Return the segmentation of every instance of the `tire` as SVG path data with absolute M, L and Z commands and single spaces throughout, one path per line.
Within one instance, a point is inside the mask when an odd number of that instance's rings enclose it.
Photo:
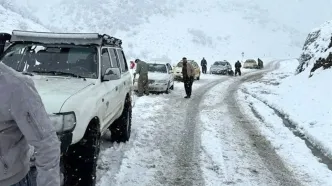
M 99 127 L 99 124 L 93 123 L 97 121 L 91 121 L 81 141 L 75 144 L 70 146 L 67 152 L 63 155 L 64 177 L 64 185 L 86 186 L 87 185 L 92 186 L 96 186 L 96 175 L 97 161 L 99 156 L 100 146 L 100 139 L 101 135 Z
M 173 84 L 170 88 L 170 90 L 174 90 L 174 81 Z
M 169 94 L 170 92 L 170 83 L 168 81 L 167 89 L 165 91 L 166 94 Z
M 196 80 L 200 80 L 200 74 L 196 79 Z
M 114 142 L 120 143 L 121 142 L 126 142 L 130 139 L 131 131 L 132 110 L 132 105 L 131 101 L 129 97 L 127 97 L 125 103 L 123 111 L 120 117 L 116 120 L 114 122 L 109 128 L 109 129 L 111 132 L 111 141 Z

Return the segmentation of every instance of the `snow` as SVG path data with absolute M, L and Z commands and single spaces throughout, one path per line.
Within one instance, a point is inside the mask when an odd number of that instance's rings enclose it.
M 296 130 L 302 134 L 312 143 L 329 156 L 332 157 L 332 134 L 331 130 L 332 122 L 331 108 L 332 100 L 325 95 L 331 95 L 332 89 L 326 86 L 327 82 L 322 80 L 330 80 L 332 76 L 329 70 L 319 70 L 314 77 L 308 78 L 307 74 L 303 73 L 297 75 L 293 75 L 298 64 L 298 60 L 281 61 L 279 69 L 269 73 L 257 82 L 246 83 L 242 86 L 242 90 L 238 92 L 243 107 L 247 109 L 246 113 L 251 113 L 249 105 L 257 111 L 262 121 L 257 121 L 264 135 L 267 135 L 269 139 L 275 147 L 278 153 L 284 160 L 296 173 L 301 178 L 306 181 L 308 185 L 330 185 L 332 177 L 329 170 L 315 158 L 302 140 L 294 136 L 291 131 L 284 126 L 282 121 L 273 111 L 270 107 L 274 108 L 282 114 L 296 126 Z
M 168 172 L 176 158 L 175 149 L 179 142 L 181 137 L 181 132 L 183 128 L 184 117 L 187 104 L 183 102 L 184 90 L 182 82 L 175 82 L 175 90 L 168 94 L 164 94 L 145 96 L 137 98 L 133 109 L 132 124 L 132 135 L 128 144 L 111 145 L 102 150 L 100 155 L 98 173 L 97 171 L 98 186 L 115 185 L 164 185 L 170 179 L 171 175 L 176 173 Z M 202 79 L 193 83 L 193 92 L 197 91 L 200 87 L 214 80 L 222 78 L 220 76 L 202 75 Z M 108 170 L 103 168 L 108 166 Z M 113 166 L 109 166 L 110 162 Z
M 205 95 L 205 99 L 200 103 L 201 113 L 200 111 L 201 126 L 200 131 L 202 131 L 201 140 L 201 165 L 205 181 L 205 185 L 209 186 L 222 185 L 260 185 L 278 185 L 272 178 L 271 174 L 264 165 L 257 153 L 252 150 L 250 146 L 243 142 L 249 140 L 247 135 L 232 118 L 225 99 L 229 85 L 231 85 L 236 79 L 231 79 L 214 87 Z M 257 171 L 265 173 L 263 174 L 254 173 Z
M 0 32 L 6 32 L 11 34 L 14 29 L 19 29 L 31 31 L 49 31 L 44 27 L 36 23 L 35 22 L 28 19 L 23 15 L 18 14 L 9 10 L 4 8 L 0 2 L 0 23 L 1 21 L 0 28 Z
M 284 58 L 295 57 L 300 52 L 303 40 L 311 28 L 330 18 L 332 13 L 329 8 L 332 2 L 328 0 L 316 2 L 310 0 L 294 1 L 290 2 L 285 0 L 270 2 L 259 0 L 248 1 L 244 0 L 228 0 L 221 2 L 217 0 L 212 0 L 208 2 L 201 0 L 188 0 L 177 2 L 168 0 L 148 1 L 140 2 L 132 0 L 123 1 L 119 0 L 109 1 L 100 0 L 91 2 L 87 0 L 83 1 L 79 0 L 68 1 L 60 0 L 49 1 L 39 0 L 2 0 L 0 2 L 3 6 L 43 25 L 53 31 L 78 32 L 103 32 L 123 39 L 125 51 L 128 59 L 139 57 L 145 60 L 154 59 L 163 59 L 172 62 L 176 62 L 184 56 L 190 57 L 199 62 L 205 56 L 209 65 L 214 61 L 227 59 L 232 63 L 242 58 L 241 53 L 244 52 L 245 58 L 269 57 Z M 316 15 L 308 14 L 313 9 L 319 9 L 321 13 Z M 298 21 L 299 17 L 306 21 Z M 282 8 L 282 14 L 279 13 Z
M 309 34 L 304 45 L 301 56 L 300 60 L 300 64 L 298 68 L 298 72 L 307 71 L 303 73 L 305 73 L 308 75 L 314 64 L 319 58 L 323 58 L 326 59 L 330 52 L 332 52 L 331 44 L 332 42 L 332 21 L 327 21 L 319 27 L 312 30 Z

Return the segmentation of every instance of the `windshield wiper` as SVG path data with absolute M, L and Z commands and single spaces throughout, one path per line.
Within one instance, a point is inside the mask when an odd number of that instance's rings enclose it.
M 62 75 L 74 77 L 81 78 L 85 79 L 86 78 L 79 75 L 72 73 L 68 72 L 56 71 L 33 71 L 31 72 L 38 73 L 52 74 L 55 75 Z

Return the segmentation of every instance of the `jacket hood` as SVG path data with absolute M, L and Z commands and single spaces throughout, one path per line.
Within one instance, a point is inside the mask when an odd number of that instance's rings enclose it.
M 76 78 L 60 77 L 46 76 L 34 76 L 31 78 L 34 82 L 35 86 L 38 91 L 45 106 L 46 111 L 50 114 L 52 113 L 56 113 L 60 112 L 62 106 L 68 98 L 72 96 L 88 86 L 93 84 L 93 81 L 92 81 L 88 79 L 86 81 L 82 79 Z

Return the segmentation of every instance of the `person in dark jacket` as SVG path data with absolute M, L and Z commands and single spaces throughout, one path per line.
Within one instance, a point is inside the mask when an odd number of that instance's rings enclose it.
M 144 92 L 147 95 L 149 95 L 149 89 L 148 84 L 149 86 L 148 76 L 148 72 L 149 66 L 146 62 L 139 60 L 141 59 L 137 59 L 136 58 L 135 63 L 137 63 L 136 68 L 136 72 L 134 74 L 134 79 L 137 73 L 138 75 L 139 73 L 138 82 L 138 96 L 140 97 L 144 95 Z
M 183 62 L 182 72 L 184 84 L 186 94 L 185 98 L 190 98 L 192 93 L 192 87 L 194 79 L 195 72 L 194 68 L 191 64 L 187 62 L 187 58 L 185 57 L 184 56 L 182 60 Z
M 240 68 L 243 66 L 241 64 L 238 60 L 235 64 L 235 77 L 238 73 L 240 77 L 241 76 L 241 72 Z
M 0 62 L 0 186 L 37 186 L 60 186 L 60 144 L 55 130 L 32 80 L 14 70 Z M 34 151 L 35 165 L 37 169 L 37 177 L 34 181 L 32 175 L 29 171 L 31 154 L 29 145 L 34 146 Z
M 205 74 L 206 74 L 207 68 L 207 62 L 205 58 L 203 56 L 203 59 L 201 61 L 202 73 Z

